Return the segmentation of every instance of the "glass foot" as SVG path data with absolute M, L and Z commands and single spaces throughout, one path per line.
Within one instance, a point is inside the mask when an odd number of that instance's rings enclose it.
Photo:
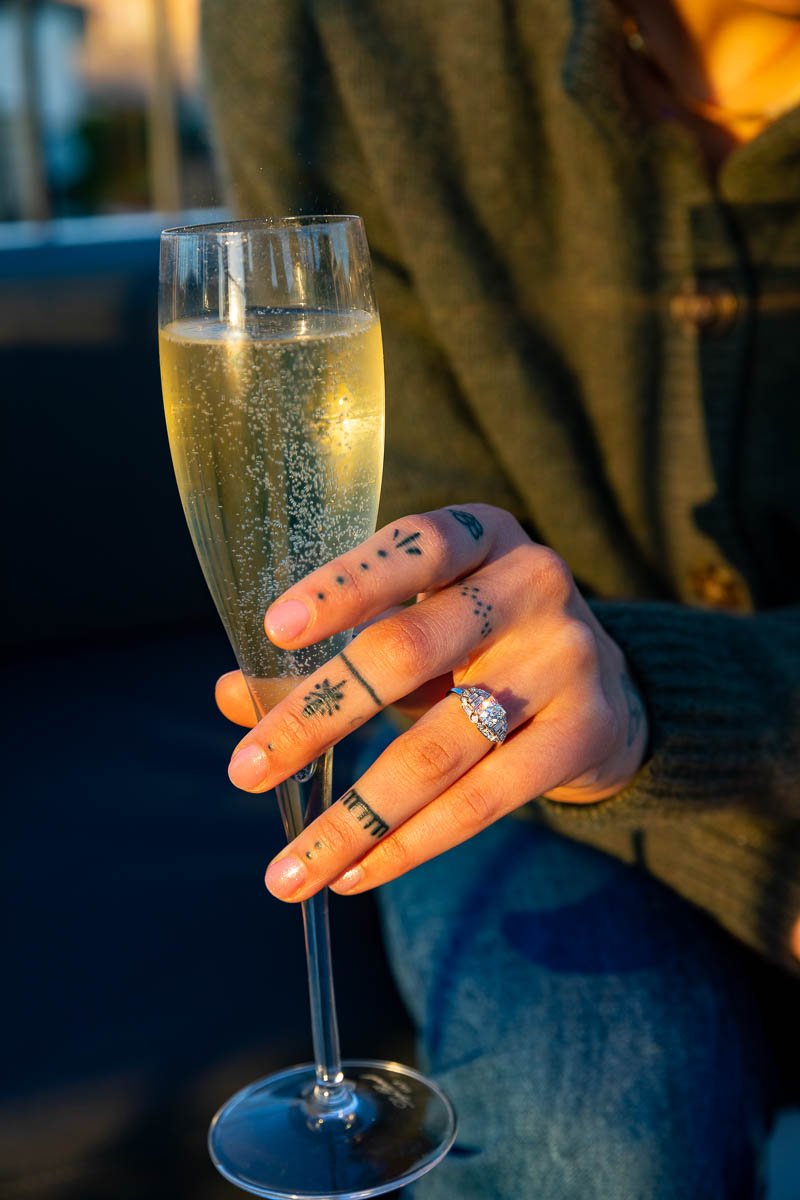
M 346 1090 L 342 1104 L 327 1111 L 314 1100 L 315 1070 L 313 1064 L 295 1067 L 255 1082 L 234 1095 L 214 1117 L 209 1130 L 209 1150 L 215 1166 L 230 1182 L 256 1195 L 284 1200 L 365 1200 L 403 1186 L 422 1176 L 445 1156 L 455 1137 L 456 1121 L 451 1103 L 439 1088 L 412 1069 L 393 1062 L 360 1060 L 342 1063 Z

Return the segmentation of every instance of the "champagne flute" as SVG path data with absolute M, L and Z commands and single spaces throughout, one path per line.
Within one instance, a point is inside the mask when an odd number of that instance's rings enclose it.
M 205 577 L 243 673 L 258 717 L 347 644 L 349 632 L 293 652 L 276 648 L 266 637 L 262 619 L 271 602 L 310 571 L 361 542 L 374 531 L 383 457 L 383 375 L 380 330 L 362 221 L 355 216 L 320 216 L 237 222 L 173 229 L 162 233 L 159 302 L 159 337 L 165 409 L 174 466 L 186 518 Z M 210 1156 L 225 1178 L 256 1195 L 279 1198 L 367 1198 L 400 1187 L 423 1175 L 445 1155 L 455 1137 L 455 1118 L 448 1098 L 412 1068 L 379 1060 L 341 1061 L 333 993 L 326 889 L 303 904 L 315 1064 L 293 1067 L 249 1085 L 226 1102 L 213 1119 L 209 1133 Z M 291 840 L 331 802 L 331 750 L 276 789 L 285 830 Z

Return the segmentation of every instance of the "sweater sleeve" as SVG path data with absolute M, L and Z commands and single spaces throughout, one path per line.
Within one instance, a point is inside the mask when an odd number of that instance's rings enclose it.
M 647 761 L 633 783 L 608 806 L 621 816 L 624 810 L 640 818 L 650 811 L 669 814 L 726 806 L 742 807 L 773 816 L 800 819 L 800 608 L 790 607 L 746 617 L 670 604 L 594 602 L 593 609 L 600 622 L 622 648 L 641 689 L 650 720 L 650 743 Z
M 572 805 L 536 798 L 528 807 L 531 814 L 555 830 L 643 868 L 759 953 L 799 976 L 800 963 L 791 950 L 792 928 L 800 916 L 800 609 L 789 607 L 744 617 L 665 604 L 592 601 L 592 608 L 602 624 L 625 652 L 649 712 L 650 743 L 645 765 L 627 789 L 594 805 Z

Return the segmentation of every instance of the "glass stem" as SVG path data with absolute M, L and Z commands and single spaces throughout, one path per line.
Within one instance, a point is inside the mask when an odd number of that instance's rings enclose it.
M 351 1099 L 349 1090 L 343 1081 L 332 971 L 328 908 L 328 892 L 326 888 L 302 904 L 308 975 L 312 1033 L 316 1072 L 316 1082 L 311 1102 L 321 1113 L 339 1110 Z M 279 805 L 288 841 L 292 840 L 331 803 L 332 749 L 317 761 L 316 768 L 308 782 L 301 782 L 294 776 L 276 787 Z

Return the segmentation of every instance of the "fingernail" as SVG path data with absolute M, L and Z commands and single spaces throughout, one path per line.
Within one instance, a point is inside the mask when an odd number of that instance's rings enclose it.
M 292 640 L 305 630 L 310 620 L 310 614 L 306 605 L 297 600 L 291 600 L 278 604 L 270 610 L 266 622 L 267 633 L 272 637 L 284 640 Z
M 268 774 L 268 759 L 261 747 L 251 742 L 236 752 L 230 762 L 228 769 L 229 778 L 234 785 L 243 789 L 253 788 L 264 781 Z
M 278 898 L 285 899 L 291 896 L 306 881 L 307 871 L 303 862 L 293 856 L 286 856 L 275 861 L 268 868 L 265 875 L 265 883 L 268 890 Z
M 357 866 L 350 869 L 337 879 L 331 883 L 330 887 L 337 892 L 346 892 L 350 890 L 363 880 L 364 872 L 361 867 Z

